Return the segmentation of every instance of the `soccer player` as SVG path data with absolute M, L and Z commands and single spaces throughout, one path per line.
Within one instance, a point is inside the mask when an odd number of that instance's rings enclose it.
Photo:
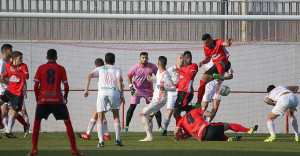
M 295 140 L 296 142 L 300 142 L 299 136 L 298 125 L 296 117 L 294 115 L 294 111 L 298 110 L 296 108 L 298 104 L 298 99 L 296 95 L 294 93 L 298 92 L 299 86 L 289 86 L 285 87 L 283 86 L 279 86 L 275 87 L 274 85 L 269 85 L 267 89 L 268 95 L 265 97 L 264 102 L 270 105 L 274 106 L 274 107 L 268 117 L 267 121 L 267 125 L 271 136 L 263 141 L 266 142 L 272 142 L 276 140 L 274 119 L 275 120 L 280 114 L 282 116 L 288 109 L 288 112 L 287 112 L 294 130 L 295 136 Z
M 25 79 L 28 79 L 29 77 L 28 69 L 26 64 L 22 62 L 23 58 L 23 54 L 19 51 L 15 51 L 11 53 L 12 62 L 8 63 L 5 64 L 5 75 L 1 74 L 1 79 L 5 80 L 3 79 L 9 78 L 9 85 L 2 95 L 0 97 L 0 106 L 1 106 L 5 103 L 11 102 L 8 105 L 11 111 L 8 122 L 7 128 L 5 133 L 5 137 L 10 138 L 16 138 L 11 132 L 14 118 L 17 118 L 24 126 L 24 132 L 28 133 L 30 125 L 25 122 L 22 116 L 21 116 L 17 113 L 21 110 L 23 102 L 23 98 L 24 90 L 23 92 L 24 83 Z
M 228 137 L 224 135 L 224 131 L 231 130 L 235 132 L 242 132 L 250 134 L 254 134 L 252 133 L 257 130 L 258 126 L 258 125 L 253 126 L 255 127 L 250 128 L 246 128 L 241 125 L 233 123 L 227 123 L 223 122 L 217 123 L 210 123 L 206 122 L 205 117 L 211 117 L 212 115 L 209 111 L 205 111 L 199 108 L 195 108 L 188 113 L 183 116 L 179 121 L 176 126 L 177 126 L 174 132 L 175 137 L 179 140 L 180 140 L 180 138 L 179 133 L 181 129 L 183 129 L 190 133 L 193 136 L 200 141 L 236 141 L 240 140 L 241 136 L 239 136 L 232 138 L 228 138 Z
M 64 67 L 56 63 L 57 57 L 57 51 L 54 49 L 49 49 L 47 52 L 47 58 L 48 62 L 38 67 L 37 71 L 34 78 L 34 89 L 37 105 L 33 129 L 32 140 L 33 147 L 29 154 L 29 156 L 38 154 L 38 149 L 37 147 L 41 121 L 43 118 L 47 120 L 49 115 L 52 113 L 56 120 L 64 120 L 68 136 L 71 146 L 71 155 L 85 156 L 82 152 L 77 149 L 75 137 L 72 125 L 68 111 L 67 107 L 69 87 L 66 72 Z M 64 86 L 64 96 L 61 89 L 61 88 L 61 82 Z
M 95 69 L 87 76 L 91 77 L 87 79 L 86 84 L 84 95 L 86 97 L 89 95 L 88 91 L 90 82 L 90 78 L 94 78 L 99 77 L 98 87 L 97 108 L 98 116 L 97 127 L 99 142 L 97 147 L 104 147 L 103 134 L 103 126 L 104 116 L 105 112 L 112 110 L 113 115 L 114 119 L 114 126 L 116 134 L 116 141 L 115 145 L 119 146 L 123 146 L 120 138 L 121 130 L 119 115 L 119 110 L 122 102 L 125 102 L 123 92 L 122 81 L 123 81 L 121 69 L 114 66 L 115 60 L 115 55 L 112 53 L 105 53 L 105 61 L 106 65 L 99 67 Z
M 90 135 L 95 125 L 98 118 L 97 110 L 96 108 L 93 112 L 92 117 L 88 125 L 87 131 L 85 133 L 79 134 L 81 133 L 76 133 L 76 135 L 80 138 L 84 139 L 85 140 L 90 140 Z M 108 131 L 107 122 L 106 118 L 104 117 L 103 123 L 104 139 L 105 140 L 110 140 L 110 136 Z M 104 61 L 100 58 L 98 58 L 95 60 L 95 64 L 96 68 L 100 67 L 104 65 Z M 92 78 L 88 76 L 87 79 L 91 79 Z
M 173 91 L 171 92 L 167 92 L 168 96 L 167 97 L 167 112 L 165 116 L 164 123 L 164 133 L 163 131 L 162 136 L 167 136 L 167 132 L 168 126 L 170 122 L 171 118 L 173 114 L 175 102 L 177 98 L 177 91 Z M 168 67 L 168 71 L 174 84 L 178 84 L 179 82 L 178 75 L 178 71 L 183 65 L 183 54 L 178 54 L 176 60 L 177 63 L 169 68 Z
M 129 125 L 136 107 L 140 102 L 140 98 L 145 98 L 146 102 L 146 104 L 149 104 L 153 95 L 153 83 L 146 80 L 148 75 L 152 76 L 152 74 L 156 74 L 157 72 L 157 67 L 155 64 L 148 62 L 148 53 L 146 52 L 141 52 L 140 55 L 140 59 L 139 57 L 140 62 L 132 66 L 127 74 L 129 87 L 131 91 L 131 103 L 126 116 L 126 123 L 123 132 L 127 132 L 129 128 Z M 159 129 L 162 130 L 161 125 L 161 113 L 159 110 L 155 115 L 158 125 Z M 133 76 L 134 78 L 134 83 L 132 80 Z
M 207 121 L 210 122 L 211 122 L 215 116 L 218 110 L 220 104 L 221 98 L 221 96 L 219 92 L 220 84 L 221 86 L 222 82 L 223 81 L 216 79 L 207 84 L 206 86 L 205 93 L 203 97 L 202 104 L 202 109 L 206 111 L 208 106 L 209 102 L 212 102 L 213 103 L 213 107 L 211 111 L 212 117 L 213 118 L 209 118 L 208 116 Z M 233 78 L 233 71 L 231 67 L 227 72 L 227 75 L 225 76 L 224 77 L 225 80 L 229 80 Z M 213 62 L 211 60 L 209 63 L 205 64 L 205 67 L 204 72 L 205 72 L 213 66 Z
M 200 81 L 200 87 L 199 85 L 197 100 L 197 104 L 201 104 L 203 96 L 205 92 L 205 85 L 214 79 L 219 79 L 223 81 L 224 79 L 224 73 L 228 71 L 230 69 L 231 65 L 231 64 L 228 59 L 229 55 L 225 47 L 231 46 L 232 42 L 233 44 L 233 40 L 234 39 L 230 38 L 226 41 L 220 39 L 214 40 L 212 38 L 209 34 L 205 34 L 202 36 L 203 44 L 204 42 L 204 47 L 205 59 L 199 63 L 199 67 L 200 67 L 204 64 L 209 63 L 210 60 L 212 60 L 214 64 L 213 66 L 204 73 Z
M 147 134 L 147 137 L 139 141 L 153 141 L 152 129 L 153 127 L 152 119 L 155 113 L 157 112 L 166 104 L 167 100 L 167 92 L 170 91 L 176 91 L 176 87 L 175 87 L 171 78 L 171 77 L 166 69 L 167 62 L 167 58 L 164 56 L 160 56 L 158 59 L 158 70 L 156 76 L 156 78 L 151 78 L 150 74 L 149 76 L 148 74 L 147 80 L 152 82 L 156 82 L 154 93 L 153 97 L 150 104 L 149 104 L 144 108 L 140 114 L 144 128 Z

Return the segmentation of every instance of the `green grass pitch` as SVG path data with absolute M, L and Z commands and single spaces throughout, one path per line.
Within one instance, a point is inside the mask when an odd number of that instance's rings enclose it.
M 77 145 L 80 150 L 89 156 L 103 155 L 108 156 L 112 155 L 121 156 L 191 156 L 205 156 L 214 155 L 223 156 L 227 155 L 230 156 L 234 155 L 243 156 L 247 155 L 252 156 L 272 156 L 276 155 L 285 156 L 300 156 L 300 144 L 293 141 L 294 135 L 292 134 L 281 134 L 277 135 L 278 141 L 271 143 L 264 143 L 263 141 L 267 136 L 267 134 L 256 134 L 252 135 L 231 133 L 227 133 L 228 136 L 242 135 L 243 137 L 241 141 L 235 142 L 200 142 L 194 138 L 190 138 L 182 141 L 171 141 L 170 139 L 173 137 L 171 131 L 166 138 L 160 135 L 162 133 L 154 132 L 154 142 L 140 142 L 137 140 L 144 138 L 146 134 L 141 132 L 127 132 L 120 135 L 125 146 L 121 147 L 115 146 L 114 133 L 111 133 L 112 140 L 108 141 L 105 141 L 105 148 L 97 148 L 97 133 L 93 133 L 90 140 L 84 140 L 76 137 Z M 40 133 L 38 149 L 39 147 L 39 155 L 44 156 L 60 156 L 70 155 L 70 146 L 66 133 Z M 31 141 L 31 133 L 27 138 L 23 138 L 21 133 L 16 133 L 14 134 L 20 138 L 14 139 L 10 139 L 4 138 L 0 139 L 0 156 L 17 156 L 26 155 L 30 150 L 32 146 Z

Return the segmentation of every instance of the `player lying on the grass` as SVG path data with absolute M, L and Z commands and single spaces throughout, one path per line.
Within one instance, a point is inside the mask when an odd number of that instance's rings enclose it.
M 200 67 L 204 64 L 208 63 L 212 58 L 212 60 L 214 64 L 211 68 L 204 73 L 200 81 L 200 85 L 198 90 L 198 94 L 197 99 L 198 97 L 197 104 L 201 104 L 203 96 L 205 92 L 205 88 L 206 84 L 216 78 L 222 80 L 224 80 L 224 73 L 228 71 L 230 69 L 231 65 L 231 64 L 228 59 L 229 58 L 229 54 L 226 49 L 225 47 L 231 46 L 232 42 L 233 44 L 233 40 L 234 39 L 230 38 L 226 41 L 219 39 L 213 40 L 211 36 L 208 34 L 204 34 L 202 37 L 203 42 L 204 46 L 205 59 L 199 63 L 199 67 Z
M 83 138 L 85 140 L 90 140 L 90 135 L 95 125 L 98 118 L 97 111 L 97 109 L 94 109 L 91 120 L 90 121 L 88 125 L 87 131 L 85 133 L 79 134 L 81 133 L 76 133 L 76 134 L 79 138 Z M 108 131 L 107 122 L 106 118 L 104 116 L 103 125 L 103 130 L 104 136 L 104 140 L 110 140 L 110 136 Z M 95 64 L 96 68 L 100 67 L 104 65 L 104 61 L 100 58 L 98 58 L 95 60 Z M 87 79 L 91 79 L 92 78 L 88 76 Z
M 69 86 L 66 72 L 64 67 L 56 63 L 57 57 L 57 51 L 54 49 L 49 49 L 47 52 L 47 57 L 48 62 L 38 67 L 34 79 L 35 84 L 34 85 L 34 91 L 37 103 L 34 124 L 33 128 L 32 141 L 33 148 L 27 156 L 38 155 L 38 140 L 41 123 L 41 121 L 43 118 L 47 120 L 49 115 L 52 113 L 56 120 L 64 120 L 64 124 L 65 124 L 68 136 L 71 146 L 71 154 L 81 156 L 85 156 L 82 152 L 77 149 L 75 137 L 72 125 L 67 107 L 68 99 Z M 64 86 L 64 96 L 61 89 L 61 84 L 65 85 Z
M 263 141 L 266 142 L 272 142 L 276 140 L 274 119 L 275 120 L 280 114 L 282 116 L 287 111 L 289 117 L 294 130 L 295 136 L 295 140 L 296 142 L 300 142 L 299 134 L 298 129 L 298 125 L 296 117 L 294 115 L 294 111 L 298 110 L 296 108 L 298 104 L 298 99 L 296 95 L 294 93 L 298 92 L 299 87 L 297 86 L 289 86 L 285 87 L 283 86 L 279 86 L 275 87 L 274 85 L 270 85 L 267 89 L 268 95 L 265 97 L 264 102 L 270 105 L 274 106 L 274 107 L 268 117 L 267 121 L 267 125 L 271 136 Z
M 104 147 L 103 134 L 103 124 L 105 112 L 112 110 L 113 115 L 114 119 L 114 126 L 116 134 L 116 141 L 115 145 L 119 146 L 123 146 L 120 138 L 121 132 L 121 128 L 119 116 L 119 110 L 122 102 L 125 102 L 123 92 L 122 81 L 123 81 L 121 69 L 114 66 L 115 60 L 115 55 L 112 53 L 105 53 L 105 61 L 106 65 L 104 65 L 93 70 L 88 76 L 86 81 L 86 85 L 84 95 L 86 98 L 89 94 L 88 91 L 90 83 L 91 78 L 95 78 L 99 77 L 98 88 L 97 105 L 98 119 L 97 123 L 97 127 L 99 142 L 97 147 Z
M 153 141 L 153 136 L 152 132 L 153 126 L 152 119 L 155 114 L 156 113 L 166 104 L 167 100 L 167 92 L 170 91 L 176 91 L 176 88 L 167 70 L 166 71 L 167 59 L 165 56 L 160 56 L 158 59 L 158 70 L 156 74 L 156 78 L 149 76 L 148 75 L 147 80 L 152 82 L 156 82 L 153 97 L 150 103 L 144 108 L 140 114 L 142 120 L 143 126 L 147 134 L 146 138 L 145 138 L 139 141 Z
M 16 118 L 23 124 L 25 133 L 28 133 L 30 125 L 25 122 L 22 116 L 21 116 L 17 113 L 21 110 L 24 98 L 23 96 L 24 94 L 24 81 L 29 78 L 29 76 L 28 69 L 26 64 L 22 62 L 23 60 L 23 55 L 22 53 L 18 51 L 13 51 L 15 52 L 11 53 L 12 62 L 8 63 L 6 63 L 5 68 L 5 75 L 1 74 L 1 79 L 3 80 L 7 78 L 9 78 L 9 84 L 7 88 L 4 92 L 0 97 L 0 106 L 1 106 L 5 103 L 11 102 L 10 103 L 9 107 L 11 111 L 9 118 L 7 128 L 5 133 L 5 137 L 10 138 L 16 138 L 11 132 L 14 118 Z M 1 115 L 0 120 L 1 122 L 2 120 L 2 115 Z M 0 123 L 1 126 L 3 124 L 1 123 Z M 2 110 L 1 113 L 2 114 Z
M 212 115 L 212 116 L 210 119 L 208 116 L 207 121 L 210 122 L 211 122 L 215 116 L 218 110 L 221 100 L 221 96 L 219 92 L 219 89 L 223 81 L 216 79 L 207 84 L 206 86 L 205 93 L 203 97 L 202 104 L 202 108 L 203 110 L 207 110 L 207 109 L 209 102 L 211 102 L 213 103 L 213 107 L 211 111 Z M 231 67 L 230 68 L 227 72 L 228 75 L 223 77 L 225 80 L 229 80 L 233 78 L 233 71 Z M 213 66 L 213 62 L 211 60 L 209 63 L 205 64 L 205 67 L 204 72 L 205 72 Z
M 173 91 L 171 92 L 167 92 L 167 112 L 165 116 L 164 123 L 164 130 L 162 134 L 162 136 L 167 136 L 167 132 L 168 126 L 171 120 L 171 118 L 173 114 L 175 104 L 177 97 L 178 92 L 177 91 L 173 92 Z M 182 67 L 183 63 L 183 54 L 178 54 L 176 60 L 176 65 L 174 65 L 169 68 L 168 67 L 168 71 L 174 84 L 175 85 L 179 83 L 178 72 L 178 70 Z
M 195 108 L 181 118 L 177 124 L 175 129 L 174 134 L 177 140 L 181 140 L 180 139 L 179 131 L 183 129 L 186 130 L 193 136 L 200 141 L 236 141 L 240 140 L 241 136 L 230 138 L 224 135 L 224 131 L 231 130 L 235 132 L 244 132 L 250 134 L 257 130 L 258 126 L 256 124 L 254 127 L 250 128 L 246 128 L 241 125 L 233 123 L 227 123 L 223 122 L 217 123 L 210 123 L 206 122 L 205 117 L 212 117 L 212 115 L 209 111 L 205 111 L 199 108 Z

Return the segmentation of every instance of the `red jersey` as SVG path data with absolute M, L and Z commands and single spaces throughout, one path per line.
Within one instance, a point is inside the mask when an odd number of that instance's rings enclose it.
M 61 88 L 61 83 L 68 83 L 65 68 L 60 65 L 56 63 L 50 62 L 52 63 L 47 63 L 43 65 L 39 66 L 33 81 L 41 83 L 40 84 L 39 92 L 38 96 L 39 98 L 38 104 L 62 104 L 64 103 L 64 99 L 63 94 Z
M 230 56 L 225 47 L 224 45 L 223 47 L 224 40 L 218 39 L 213 41 L 215 46 L 213 47 L 215 48 L 211 49 L 207 47 L 205 46 L 207 45 L 204 45 L 204 49 L 205 57 L 211 57 L 211 58 L 215 65 L 215 62 L 221 61 L 225 59 L 228 59 L 229 55 Z
M 29 74 L 28 69 L 26 64 L 22 63 L 22 64 L 18 66 L 14 65 L 10 62 L 8 63 L 6 63 L 5 68 L 6 71 L 4 75 L 4 78 L 9 78 L 9 85 L 7 89 L 9 92 L 15 95 L 19 96 L 23 96 L 23 92 L 24 92 L 23 88 L 25 79 L 27 79 L 29 78 Z M 12 73 L 11 68 L 14 68 L 15 70 L 15 72 L 13 72 Z
M 209 125 L 204 118 L 204 115 L 205 111 L 199 108 L 195 108 L 181 118 L 177 124 L 177 128 L 184 129 L 188 131 L 188 132 L 199 140 L 201 141 L 202 140 L 203 130 Z
M 194 93 L 193 84 L 194 79 L 198 71 L 198 67 L 197 64 L 193 63 L 194 64 L 186 65 L 184 66 L 179 69 L 178 73 L 179 83 L 178 88 L 178 92 L 180 91 L 192 94 Z

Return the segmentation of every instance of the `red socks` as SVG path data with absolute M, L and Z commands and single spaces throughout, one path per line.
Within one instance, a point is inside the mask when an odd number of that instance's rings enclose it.
M 32 138 L 33 150 L 36 150 L 37 148 L 39 133 L 41 120 L 35 120 L 34 122 L 33 131 Z
M 19 114 L 18 115 L 16 118 L 24 127 L 27 127 L 28 125 L 25 121 L 23 117 Z
M 198 97 L 197 103 L 200 104 L 201 104 L 203 98 L 204 92 L 205 94 L 205 89 L 206 83 L 204 81 L 200 80 L 200 85 L 198 90 L 198 94 L 197 99 Z
M 247 133 L 250 129 L 244 127 L 238 124 L 229 124 L 230 130 L 234 131 L 235 132 L 243 132 Z
M 224 135 L 222 135 L 221 138 L 222 141 L 227 141 L 228 139 L 228 137 Z
M 221 63 L 217 62 L 216 64 L 218 72 L 220 75 L 224 76 L 225 70 L 225 69 Z
M 68 136 L 71 146 L 72 151 L 73 150 L 77 150 L 75 137 L 72 125 L 70 120 L 67 121 L 63 123 L 65 123 Z

